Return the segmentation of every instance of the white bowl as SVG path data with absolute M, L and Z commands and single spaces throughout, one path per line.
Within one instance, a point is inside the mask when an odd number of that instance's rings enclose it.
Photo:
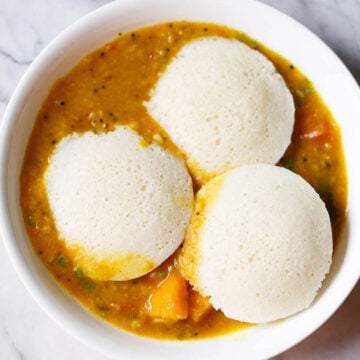
M 1 235 L 10 258 L 25 286 L 46 312 L 73 335 L 93 347 L 114 358 L 180 359 L 191 358 L 217 359 L 222 358 L 268 358 L 288 349 L 313 332 L 333 314 L 350 292 L 360 275 L 360 221 L 360 176 L 358 155 L 360 151 L 360 91 L 352 76 L 333 52 L 313 34 L 292 19 L 265 5 L 251 0 L 122 0 L 102 7 L 71 26 L 53 41 L 38 57 L 29 68 L 12 97 L 2 123 L 0 142 L 0 223 Z M 38 111 L 53 82 L 68 71 L 81 57 L 115 37 L 119 31 L 124 32 L 154 23 L 184 20 L 214 22 L 244 31 L 257 40 L 289 59 L 312 80 L 341 127 L 348 169 L 349 189 L 348 220 L 344 238 L 336 250 L 331 271 L 318 297 L 309 309 L 287 319 L 273 324 L 255 327 L 222 337 L 205 340 L 183 342 L 154 340 L 135 336 L 117 329 L 94 317 L 73 299 L 60 289 L 36 256 L 26 233 L 19 203 L 19 178 L 26 145 Z

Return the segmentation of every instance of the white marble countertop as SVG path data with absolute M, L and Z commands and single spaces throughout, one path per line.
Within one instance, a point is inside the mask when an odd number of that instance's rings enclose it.
M 8 1 L 0 0 L 0 120 L 4 113 L 6 105 L 17 83 L 28 66 L 40 51 L 62 30 L 81 16 L 110 1 L 106 0 L 14 0 Z M 69 359 L 106 360 L 107 358 L 82 344 L 70 336 L 45 314 L 27 292 L 19 280 L 0 241 L 0 360 L 22 359 L 27 360 L 48 360 Z M 340 57 L 360 84 L 360 0 L 261 0 L 290 15 L 302 23 L 324 40 Z M 360 282 L 354 290 L 342 306 L 322 327 L 306 340 L 276 358 L 277 359 L 332 359 L 360 359 Z

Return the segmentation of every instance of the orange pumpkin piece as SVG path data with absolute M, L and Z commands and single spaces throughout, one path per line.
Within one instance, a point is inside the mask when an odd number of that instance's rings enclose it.
M 188 301 L 189 307 L 189 318 L 195 322 L 198 322 L 204 318 L 209 312 L 212 308 L 212 306 L 210 302 L 208 297 L 204 297 L 199 293 L 193 290 L 192 289 L 189 293 Z
M 146 303 L 145 307 L 149 316 L 155 319 L 159 319 L 167 321 L 174 321 L 186 319 L 188 316 L 188 294 L 186 281 L 181 275 L 179 271 L 174 268 L 171 268 L 166 278 L 156 286 L 151 293 Z

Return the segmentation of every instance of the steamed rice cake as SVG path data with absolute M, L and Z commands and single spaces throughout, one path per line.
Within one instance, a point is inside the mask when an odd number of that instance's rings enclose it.
M 120 126 L 115 131 L 96 135 L 91 132 L 66 136 L 57 146 L 49 161 L 49 165 L 45 175 L 45 184 L 49 202 L 60 237 L 73 254 L 75 262 L 84 272 L 88 276 L 98 280 L 125 280 L 141 276 L 159 265 L 180 245 L 190 218 L 193 202 L 192 182 L 182 160 L 155 145 L 149 145 L 128 127 Z
M 332 237 L 330 219 L 324 204 L 313 188 L 297 174 L 280 167 L 262 164 L 256 164 L 237 168 L 213 179 L 204 186 L 196 196 L 194 213 L 188 230 L 180 260 L 181 270 L 190 283 L 203 295 L 210 297 L 210 301 L 215 308 L 222 310 L 227 317 L 242 321 L 254 323 L 263 323 L 288 316 L 306 308 L 310 305 L 330 267 L 332 256 Z
M 276 70 L 273 64 L 261 54 L 238 41 L 219 37 L 206 37 L 194 40 L 183 46 L 160 77 L 150 94 L 150 100 L 145 105 L 149 113 L 163 128 L 169 135 L 173 141 L 184 153 L 187 158 L 187 164 L 195 177 L 203 182 L 213 176 L 240 165 L 256 163 L 265 163 L 274 164 L 279 160 L 290 143 L 294 120 L 294 104 L 292 96 L 282 77 Z

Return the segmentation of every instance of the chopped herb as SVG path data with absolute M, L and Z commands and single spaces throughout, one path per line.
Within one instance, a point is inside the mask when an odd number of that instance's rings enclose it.
M 259 47 L 259 43 L 257 41 L 253 40 L 252 39 L 250 43 L 251 45 L 254 49 L 258 49 Z
M 307 87 L 305 89 L 304 87 L 304 92 L 307 93 L 312 93 L 316 91 L 312 88 L 308 87 Z
M 158 275 L 164 277 L 166 276 L 166 272 L 164 271 L 158 271 Z
M 122 34 L 122 32 L 118 32 L 118 36 L 121 36 Z
M 245 35 L 241 33 L 236 36 L 236 40 L 243 42 L 245 38 L 244 36 Z
M 106 312 L 103 310 L 101 310 L 100 313 L 101 317 L 106 317 Z
M 86 288 L 90 291 L 91 291 L 95 290 L 97 285 L 94 283 L 90 282 L 86 280 L 83 283 Z
M 289 170 L 292 170 L 294 165 L 293 166 L 293 161 L 290 159 L 283 159 L 282 162 L 283 167 L 284 167 Z
M 76 268 L 74 271 L 75 275 L 79 278 L 82 278 L 84 276 L 83 272 L 80 268 Z
M 63 255 L 60 255 L 57 259 L 57 263 L 62 267 L 63 267 L 68 263 L 68 259 Z

